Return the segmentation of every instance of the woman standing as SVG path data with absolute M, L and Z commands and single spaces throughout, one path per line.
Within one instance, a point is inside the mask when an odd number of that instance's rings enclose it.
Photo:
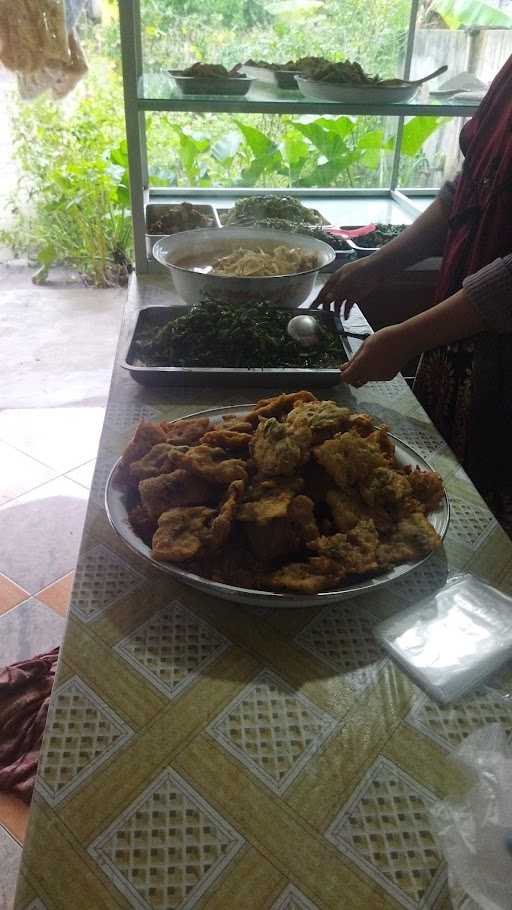
M 425 257 L 443 254 L 443 263 L 433 307 L 403 322 L 377 331 L 342 369 L 342 380 L 358 388 L 371 380 L 390 380 L 414 355 L 423 354 L 413 390 L 511 537 L 512 533 L 512 56 L 496 77 L 476 114 L 464 127 L 459 138 L 465 164 L 453 183 L 446 184 L 433 204 L 403 234 L 366 259 L 347 264 L 329 279 L 313 306 L 345 305 L 345 314 L 386 279 Z

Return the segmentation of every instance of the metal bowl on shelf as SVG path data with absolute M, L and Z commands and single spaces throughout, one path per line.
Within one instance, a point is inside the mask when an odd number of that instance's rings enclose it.
M 418 85 L 405 84 L 389 86 L 350 84 L 340 84 L 325 82 L 319 82 L 296 76 L 297 84 L 301 93 L 307 98 L 352 104 L 368 104 L 372 105 L 379 104 L 406 103 L 412 100 L 418 91 Z
M 184 74 L 179 70 L 168 70 L 174 80 L 181 95 L 218 96 L 243 96 L 247 94 L 254 80 L 249 78 L 244 74 L 237 76 L 214 77 L 210 76 L 195 76 Z
M 194 305 L 206 296 L 227 303 L 236 303 L 254 299 L 265 299 L 270 303 L 284 307 L 297 307 L 307 299 L 313 289 L 316 277 L 320 269 L 335 261 L 335 251 L 327 244 L 312 237 L 267 229 L 234 226 L 221 229 L 199 229 L 165 237 L 157 242 L 153 249 L 153 257 L 171 272 L 176 291 L 186 303 Z M 212 262 L 216 257 L 228 255 L 240 248 L 249 250 L 262 249 L 270 252 L 281 244 L 315 256 L 316 262 L 315 267 L 299 272 L 270 276 L 240 276 L 224 275 L 195 270 L 200 262 Z

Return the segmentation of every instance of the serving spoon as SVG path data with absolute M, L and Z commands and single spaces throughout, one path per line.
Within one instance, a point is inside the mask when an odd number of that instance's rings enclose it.
M 408 86 L 419 85 L 430 80 L 447 71 L 448 67 L 447 65 L 443 65 L 428 75 L 416 80 L 408 80 L 397 78 L 386 79 L 379 82 L 378 86 Z
M 287 333 L 295 342 L 305 349 L 311 350 L 320 346 L 323 340 L 319 321 L 313 314 L 304 314 L 293 317 L 287 324 Z M 348 337 L 363 340 L 369 337 L 369 333 L 358 333 L 347 331 L 341 329 L 336 332 L 341 337 Z

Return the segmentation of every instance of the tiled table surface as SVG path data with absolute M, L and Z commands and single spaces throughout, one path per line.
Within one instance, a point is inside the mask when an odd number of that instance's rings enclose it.
M 459 773 L 450 761 L 450 753 L 472 729 L 496 720 L 512 732 L 512 706 L 506 697 L 512 674 L 504 673 L 470 698 L 442 710 L 423 695 L 379 650 L 372 635 L 373 624 L 440 586 L 449 575 L 468 568 L 509 592 L 512 588 L 512 546 L 401 379 L 326 394 L 383 420 L 443 474 L 452 505 L 452 517 L 443 552 L 413 574 L 373 594 L 330 607 L 293 610 L 251 609 L 209 598 L 157 572 L 129 552 L 110 529 L 102 503 L 106 478 L 140 418 L 170 418 L 211 406 L 254 401 L 254 393 L 241 390 L 144 390 L 116 367 L 92 487 L 81 550 L 17 890 L 16 910 L 102 910 L 107 907 L 146 910 L 367 910 L 371 908 L 450 908 L 445 867 L 430 833 L 428 807 L 459 785 Z M 137 306 L 169 302 L 167 279 L 148 277 L 133 283 L 119 353 L 123 353 Z

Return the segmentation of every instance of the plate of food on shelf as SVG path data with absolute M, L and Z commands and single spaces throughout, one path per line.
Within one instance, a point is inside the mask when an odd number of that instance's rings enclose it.
M 125 544 L 145 560 L 185 584 L 224 599 L 246 604 L 279 607 L 298 607 L 340 600 L 372 591 L 414 570 L 441 546 L 449 521 L 449 505 L 441 477 L 412 449 L 365 413 L 356 413 L 331 401 L 319 401 L 310 391 L 298 391 L 248 404 L 211 409 L 171 421 L 142 422 L 107 480 L 105 499 L 109 522 Z
M 320 58 L 316 58 L 303 65 L 299 74 L 295 77 L 301 93 L 307 98 L 356 104 L 406 103 L 413 99 L 420 85 L 446 71 L 447 66 L 440 67 L 434 72 L 420 79 L 414 80 L 407 80 L 399 78 L 383 79 L 376 75 L 369 75 L 357 61 L 346 60 L 335 62 Z
M 220 95 L 245 96 L 249 90 L 253 81 L 244 73 L 240 72 L 240 64 L 229 70 L 222 65 L 197 62 L 183 70 L 175 69 L 168 70 L 182 95 L 198 95 L 203 96 Z
M 278 63 L 272 63 L 262 60 L 257 60 L 249 59 L 241 66 L 241 70 L 248 76 L 260 82 L 276 86 L 280 89 L 298 91 L 298 88 L 295 76 L 300 74 L 303 67 L 318 58 L 308 57 L 296 59 L 282 64 Z

